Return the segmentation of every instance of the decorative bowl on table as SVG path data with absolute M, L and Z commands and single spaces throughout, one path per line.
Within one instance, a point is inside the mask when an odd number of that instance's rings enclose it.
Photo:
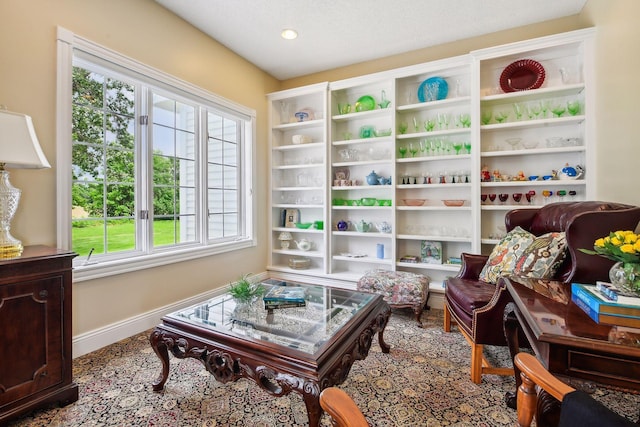
M 376 198 L 366 197 L 365 198 L 361 198 L 360 201 L 362 206 L 373 206 L 375 205 L 377 200 Z
M 463 206 L 465 202 L 465 200 L 457 199 L 446 199 L 441 201 L 446 205 L 444 206 L 455 207 Z
M 312 222 L 305 222 L 303 223 L 295 223 L 295 226 L 298 228 L 302 229 L 306 229 L 310 228 L 313 224 Z
M 425 203 L 426 199 L 403 199 L 404 204 L 407 206 L 421 206 Z

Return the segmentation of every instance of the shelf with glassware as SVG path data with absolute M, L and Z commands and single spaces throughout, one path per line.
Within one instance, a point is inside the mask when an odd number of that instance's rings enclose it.
M 324 229 L 327 213 L 326 203 L 327 183 L 326 160 L 327 134 L 325 117 L 328 84 L 324 83 L 269 94 L 270 150 L 271 173 L 270 178 L 270 221 L 271 225 L 269 263 L 269 269 L 290 272 L 300 272 L 306 274 L 321 275 L 326 273 L 326 261 L 327 233 Z
M 591 171 L 593 164 L 590 149 L 592 130 L 590 100 L 588 93 L 589 79 L 587 75 L 591 67 L 588 63 L 583 33 L 578 32 L 567 36 L 551 37 L 484 50 L 478 53 L 480 76 L 479 98 L 480 142 L 480 240 L 482 253 L 488 253 L 505 233 L 504 214 L 513 209 L 534 209 L 556 201 L 585 200 L 591 197 L 593 182 Z
M 469 103 L 471 83 L 470 78 L 471 73 L 470 60 L 468 54 L 455 57 L 408 67 L 398 70 L 395 89 L 397 103 L 396 110 L 418 110 L 429 109 L 433 107 L 438 108 L 449 104 L 462 103 Z

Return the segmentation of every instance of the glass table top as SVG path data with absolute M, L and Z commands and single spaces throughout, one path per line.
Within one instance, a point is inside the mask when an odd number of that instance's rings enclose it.
M 264 296 L 274 287 L 298 287 L 304 294 L 304 306 L 266 310 L 263 298 L 259 297 L 251 303 L 238 303 L 227 293 L 173 313 L 167 316 L 182 321 L 186 321 L 213 330 L 251 339 L 271 342 L 307 353 L 314 354 L 342 328 L 346 323 L 360 312 L 377 295 L 315 285 L 310 285 L 273 279 L 260 282 L 265 289 Z

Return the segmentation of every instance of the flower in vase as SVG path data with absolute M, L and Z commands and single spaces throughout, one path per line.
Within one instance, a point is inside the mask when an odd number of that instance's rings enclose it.
M 636 234 L 633 231 L 626 230 L 611 232 L 609 235 L 595 240 L 593 250 L 583 249 L 579 249 L 584 253 L 601 256 L 617 262 L 628 263 L 640 263 L 640 235 Z

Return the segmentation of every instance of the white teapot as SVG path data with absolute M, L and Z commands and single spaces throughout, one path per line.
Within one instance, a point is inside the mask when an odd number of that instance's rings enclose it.
M 298 241 L 294 240 L 299 250 L 307 251 L 311 250 L 312 246 L 312 242 L 305 238 L 302 239 Z
M 583 176 L 584 172 L 584 168 L 580 165 L 576 165 L 575 167 L 569 166 L 568 162 L 561 170 L 557 172 L 558 179 L 565 180 L 570 180 L 579 179 Z

